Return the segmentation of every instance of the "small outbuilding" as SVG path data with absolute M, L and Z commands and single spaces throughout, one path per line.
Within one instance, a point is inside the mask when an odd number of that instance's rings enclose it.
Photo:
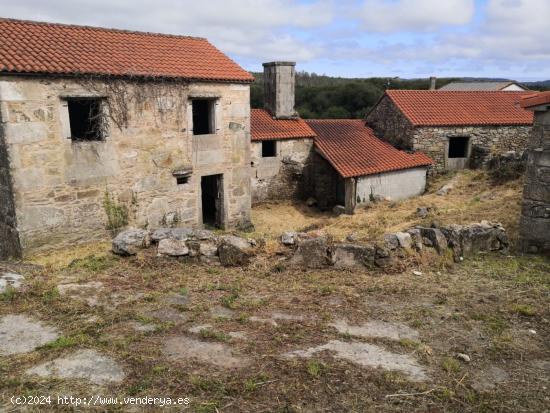
M 427 170 L 432 163 L 431 159 L 423 153 L 412 154 L 399 150 L 377 138 L 372 129 L 365 125 L 364 121 L 352 119 L 329 119 L 325 120 L 306 120 L 315 133 L 314 190 L 319 207 L 329 208 L 335 205 L 343 205 L 346 213 L 353 213 L 357 205 L 369 203 L 380 198 L 398 200 L 422 194 L 425 190 Z
M 378 137 L 401 149 L 424 152 L 434 160 L 434 171 L 454 170 L 485 165 L 492 155 L 512 151 L 521 152 L 526 149 L 533 119 L 532 113 L 520 107 L 520 99 L 533 92 L 413 90 L 387 90 L 372 110 L 367 114 L 366 121 Z
M 438 89 L 442 91 L 524 91 L 529 90 L 527 87 L 515 81 L 509 80 L 504 81 L 455 81 L 447 84 Z

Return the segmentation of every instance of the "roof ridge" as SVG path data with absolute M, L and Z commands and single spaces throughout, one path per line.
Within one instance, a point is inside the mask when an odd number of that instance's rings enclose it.
M 537 91 L 526 90 L 518 91 L 491 90 L 443 90 L 439 89 L 435 90 L 421 89 L 388 89 L 384 92 L 388 93 L 399 92 L 422 92 L 444 94 L 463 94 L 461 93 L 470 94 L 499 94 L 503 93 L 508 94 L 527 94 L 535 92 Z
M 209 42 L 207 38 L 203 37 L 184 35 L 180 35 L 157 32 L 142 31 L 126 29 L 113 28 L 98 26 L 86 25 L 82 25 L 63 23 L 30 20 L 0 17 L 0 22 L 4 21 L 7 22 L 30 24 L 41 26 L 49 26 L 91 30 L 121 33 L 153 36 L 175 38 L 182 38 L 194 40 L 199 40 Z

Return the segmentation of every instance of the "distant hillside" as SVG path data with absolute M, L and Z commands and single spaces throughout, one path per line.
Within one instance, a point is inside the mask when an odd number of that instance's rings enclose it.
M 303 118 L 363 118 L 383 94 L 385 89 L 429 89 L 429 79 L 425 78 L 415 79 L 387 78 L 349 78 L 333 77 L 305 72 L 297 72 L 296 79 L 296 109 Z M 253 73 L 257 81 L 251 87 L 251 104 L 253 108 L 263 108 L 263 73 Z M 534 90 L 550 90 L 550 80 L 541 82 L 524 82 L 525 85 Z M 452 81 L 463 80 L 460 78 L 437 78 L 437 89 Z M 469 81 L 490 79 L 472 78 L 463 78 Z

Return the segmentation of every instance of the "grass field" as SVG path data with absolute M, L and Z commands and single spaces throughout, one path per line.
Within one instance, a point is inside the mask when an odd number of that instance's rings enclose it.
M 156 257 L 152 250 L 131 258 L 117 258 L 109 252 L 109 244 L 97 244 L 31 257 L 25 262 L 1 263 L 0 267 L 25 274 L 25 286 L 19 291 L 9 290 L 0 296 L 0 315 L 25 314 L 57 328 L 61 337 L 29 353 L 0 357 L 0 397 L 7 411 L 18 411 L 8 402 L 11 395 L 84 395 L 189 397 L 188 411 L 201 412 L 543 412 L 550 401 L 550 302 L 550 260 L 540 257 L 523 257 L 518 255 L 484 254 L 455 265 L 428 254 L 425 260 L 396 273 L 288 269 L 281 255 L 274 254 L 276 236 L 284 230 L 312 226 L 341 237 L 355 231 L 364 239 L 375 239 L 386 231 L 406 228 L 420 221 L 415 216 L 416 206 L 436 206 L 436 215 L 426 218 L 446 222 L 471 222 L 486 219 L 502 221 L 514 237 L 521 185 L 518 181 L 493 189 L 482 174 L 468 172 L 459 176 L 456 190 L 447 197 L 427 196 L 390 205 L 382 203 L 351 217 L 334 217 L 290 204 L 266 204 L 254 210 L 257 237 L 266 236 L 272 243 L 248 268 L 223 268 Z M 42 378 L 24 373 L 33 366 L 72 354 L 79 349 L 94 349 L 116 361 L 126 374 L 123 381 L 100 388 L 76 379 Z M 427 380 L 417 382 L 398 370 L 362 366 L 350 358 L 338 358 L 333 350 L 312 352 L 309 358 L 285 356 L 290 352 L 305 350 L 336 341 L 342 346 L 372 345 L 395 358 L 407 357 L 424 370 Z M 359 329 L 341 332 L 333 324 L 342 320 L 353 327 L 374 321 L 390 329 L 397 326 L 412 336 L 360 335 Z M 167 351 L 167 343 L 190 343 L 199 354 L 211 348 L 218 349 L 202 360 Z M 142 411 L 124 406 L 95 407 L 97 411 Z M 67 292 L 66 284 L 91 284 L 96 287 Z M 29 411 L 54 411 L 75 409 L 43 406 Z M 458 352 L 469 356 L 469 363 L 457 357 Z

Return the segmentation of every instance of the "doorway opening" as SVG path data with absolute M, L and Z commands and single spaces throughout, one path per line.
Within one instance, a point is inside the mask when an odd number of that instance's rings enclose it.
M 223 175 L 220 174 L 201 177 L 202 209 L 202 221 L 204 226 L 212 226 L 218 228 L 223 228 Z

